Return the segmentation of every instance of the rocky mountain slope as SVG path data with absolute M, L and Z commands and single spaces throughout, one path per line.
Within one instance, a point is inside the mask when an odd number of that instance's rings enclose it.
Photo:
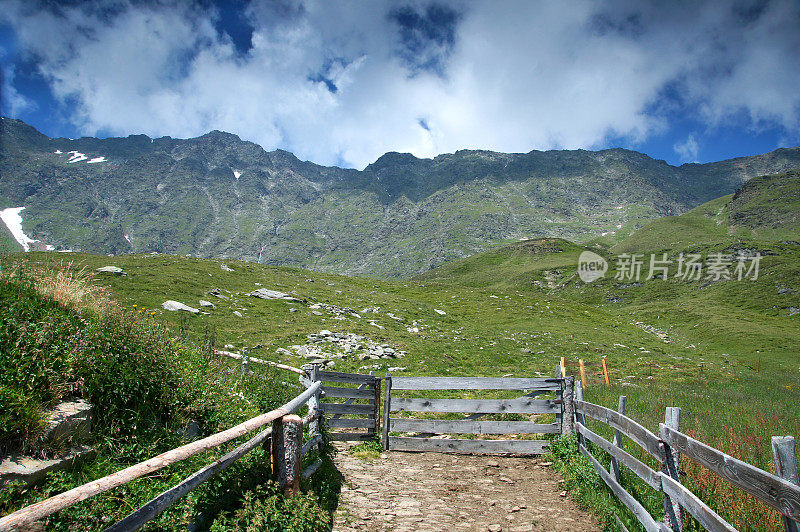
M 734 192 L 747 178 L 800 167 L 800 148 L 780 149 L 767 154 L 707 164 L 675 167 L 637 152 L 619 149 L 596 151 L 535 151 L 519 154 L 464 150 L 423 160 L 408 154 L 389 152 L 362 171 L 323 166 L 301 161 L 284 150 L 268 152 L 231 134 L 215 131 L 194 139 L 151 138 L 141 135 L 117 138 L 51 139 L 21 121 L 5 118 L 0 123 L 0 208 L 23 207 L 24 234 L 58 248 L 111 254 L 159 252 L 242 259 L 277 265 L 292 265 L 341 273 L 401 277 L 424 271 L 444 262 L 467 256 L 501 242 L 534 237 L 560 237 L 583 242 L 600 236 L 615 242 L 649 219 L 682 213 L 715 197 Z

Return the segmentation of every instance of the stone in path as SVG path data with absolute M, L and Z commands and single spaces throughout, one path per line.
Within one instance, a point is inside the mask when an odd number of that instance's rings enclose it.
M 570 497 L 561 496 L 563 489 L 558 476 L 540 457 L 500 457 L 430 453 L 386 452 L 378 459 L 367 462 L 344 451 L 345 444 L 338 444 L 340 451 L 334 460 L 345 479 L 333 528 L 334 532 L 421 531 L 548 531 L 581 532 L 601 530 L 596 519 L 580 509 Z

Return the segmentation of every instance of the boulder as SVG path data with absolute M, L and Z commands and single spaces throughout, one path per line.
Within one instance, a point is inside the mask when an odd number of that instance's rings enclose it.
M 169 311 L 184 311 L 196 314 L 200 313 L 199 309 L 191 307 L 177 301 L 171 300 L 162 303 L 162 308 Z
M 248 294 L 253 297 L 264 299 L 278 299 L 290 301 L 294 301 L 298 302 L 302 300 L 281 292 L 264 288 L 260 288 Z
M 106 266 L 95 269 L 98 272 L 103 273 L 107 273 L 117 275 L 126 275 L 123 269 L 115 266 Z
M 203 307 L 215 308 L 215 306 L 212 302 L 205 300 L 199 300 L 200 306 Z
M 93 417 L 93 408 L 91 404 L 86 401 L 78 398 L 77 400 L 61 403 L 56 406 L 52 411 L 48 413 L 48 424 L 45 438 L 56 441 L 79 439 L 88 436 L 90 431 Z
M 221 263 L 220 266 L 221 270 L 228 272 L 232 272 L 235 271 L 224 263 Z

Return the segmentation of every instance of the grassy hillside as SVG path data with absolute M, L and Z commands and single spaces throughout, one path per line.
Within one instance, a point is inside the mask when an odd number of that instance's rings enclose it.
M 0 455 L 21 453 L 50 457 L 78 444 L 90 445 L 97 452 L 69 468 L 53 474 L 30 488 L 17 481 L 4 484 L 0 493 L 0 516 L 114 472 L 201 437 L 212 434 L 283 404 L 294 392 L 279 382 L 286 377 L 266 368 L 245 377 L 228 363 L 198 348 L 142 313 L 121 309 L 108 301 L 106 292 L 73 271 L 44 269 L 31 265 L 10 275 L 7 262 L 0 277 Z M 335 498 L 331 473 L 330 462 L 314 482 L 315 491 L 291 501 L 285 501 L 263 468 L 264 452 L 260 448 L 187 496 L 148 525 L 148 529 L 171 530 L 192 526 L 199 530 L 238 530 L 242 519 L 261 518 L 264 530 L 287 530 L 302 521 L 303 530 L 326 530 Z M 101 530 L 242 442 L 235 441 L 165 468 L 156 474 L 81 502 L 44 520 L 47 530 Z M 48 440 L 44 434 L 44 411 L 65 399 L 84 398 L 95 406 L 92 432 L 78 441 Z M 199 435 L 190 435 L 188 425 L 196 425 Z
M 680 250 L 695 245 L 737 242 L 768 242 L 788 240 L 800 241 L 800 169 L 789 172 L 753 178 L 744 184 L 735 194 L 724 196 L 706 203 L 682 215 L 662 218 L 654 221 L 635 231 L 627 238 L 610 249 L 615 253 L 625 253 L 662 250 Z
M 276 350 L 307 342 L 306 335 L 324 330 L 355 333 L 408 353 L 403 359 L 363 360 L 350 356 L 335 360 L 335 370 L 386 373 L 391 366 L 395 373 L 423 375 L 507 375 L 551 374 L 561 355 L 567 357 L 569 372 L 575 372 L 578 357 L 593 365 L 606 355 L 614 384 L 609 388 L 595 384 L 586 391 L 588 399 L 612 406 L 618 394 L 627 394 L 630 414 L 655 429 L 667 405 L 683 407 L 683 426 L 698 437 L 760 467 L 770 469 L 769 435 L 800 434 L 800 386 L 797 353 L 800 337 L 797 316 L 789 316 L 789 307 L 800 307 L 799 251 L 795 245 L 772 246 L 763 260 L 759 280 L 709 283 L 651 279 L 638 286 L 607 279 L 586 285 L 573 278 L 575 258 L 581 248 L 559 240 L 520 242 L 453 265 L 445 276 L 432 272 L 419 280 L 404 282 L 345 277 L 287 268 L 272 268 L 244 262 L 226 262 L 233 271 L 224 271 L 218 261 L 169 256 L 102 257 L 72 254 L 73 264 L 63 264 L 64 255 L 37 253 L 13 255 L 7 260 L 72 269 L 117 265 L 127 271 L 125 276 L 96 276 L 96 283 L 109 288 L 118 304 L 199 340 L 213 333 L 221 344 L 251 347 L 254 356 L 299 365 L 303 359 Z M 717 508 L 740 525 L 745 518 L 777 524 L 774 513 L 755 505 L 744 514 L 730 504 L 741 502 L 731 493 L 718 494 Z M 197 307 L 200 299 L 212 300 L 216 307 L 198 315 L 163 311 L 159 305 L 169 298 Z M 288 292 L 302 301 L 262 300 L 246 295 L 258 287 Z M 555 277 L 568 281 L 553 289 L 528 280 Z M 705 494 L 716 488 L 697 478 L 695 488 Z M 215 287 L 227 300 L 208 295 Z M 711 252 L 718 247 L 697 247 L 698 252 Z
M 0 253 L 16 252 L 23 251 L 23 249 L 15 239 L 4 223 L 0 222 Z

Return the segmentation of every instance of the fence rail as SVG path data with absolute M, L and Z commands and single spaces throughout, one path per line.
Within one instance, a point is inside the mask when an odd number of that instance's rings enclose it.
M 583 401 L 581 396 L 574 401 L 576 414 L 574 424 L 580 438 L 579 449 L 588 459 L 609 488 L 632 513 L 647 531 L 683 531 L 682 512 L 686 511 L 709 531 L 733 531 L 737 530 L 680 482 L 679 465 L 681 456 L 688 458 L 710 470 L 731 484 L 776 509 L 783 515 L 784 527 L 787 531 L 797 532 L 797 522 L 800 518 L 800 487 L 798 483 L 796 458 L 793 437 L 773 437 L 773 451 L 778 475 L 769 473 L 728 455 L 680 432 L 679 428 L 680 408 L 667 408 L 665 423 L 659 424 L 659 437 L 635 421 L 624 415 L 625 397 L 621 395 L 618 411 Z M 652 488 L 664 494 L 665 522 L 658 522 L 620 483 L 620 466 L 626 467 Z M 655 471 L 623 449 L 622 436 L 628 437 L 661 464 L 661 471 Z M 607 440 L 586 427 L 585 416 L 601 422 L 615 430 L 614 442 Z M 587 442 L 608 453 L 613 462 L 607 471 L 590 452 Z M 579 385 L 575 395 L 580 396 Z
M 327 418 L 328 428 L 335 429 L 329 432 L 330 439 L 336 441 L 364 441 L 374 439 L 378 433 L 380 425 L 380 411 L 381 380 L 372 374 L 368 375 L 325 371 L 320 370 L 315 366 L 305 366 L 310 382 L 317 382 L 334 383 L 338 386 L 323 385 L 322 390 L 325 401 L 320 404 L 320 409 L 327 414 L 331 414 Z M 330 399 L 345 399 L 345 402 L 326 402 Z M 358 387 L 345 387 L 341 385 L 358 385 Z M 355 418 L 346 418 L 342 416 L 359 416 Z M 357 431 L 353 429 L 367 429 L 364 431 Z
M 271 426 L 213 463 L 201 469 L 176 486 L 164 492 L 108 529 L 113 531 L 136 530 L 202 483 L 266 441 L 270 438 L 274 466 L 273 474 L 288 495 L 298 489 L 300 475 L 306 476 L 299 469 L 302 455 L 312 448 L 302 444 L 302 428 L 306 423 L 313 426 L 311 437 L 320 446 L 322 441 L 316 423 L 323 414 L 317 407 L 322 390 L 322 382 L 310 382 L 306 390 L 279 408 L 255 417 L 226 430 L 171 450 L 107 476 L 90 482 L 24 508 L 0 518 L 0 531 L 11 530 L 31 524 L 65 508 L 205 451 L 217 447 L 271 423 Z M 305 404 L 309 405 L 310 414 L 304 421 L 293 414 Z M 304 472 L 309 476 L 320 467 L 321 462 L 317 461 Z
M 560 393 L 563 379 L 557 378 L 436 377 L 397 377 L 387 376 L 384 409 L 383 448 L 393 450 L 455 452 L 497 454 L 541 454 L 549 448 L 546 440 L 446 439 L 429 437 L 435 434 L 555 434 L 561 432 L 561 425 L 557 423 L 541 423 L 529 421 L 493 421 L 476 419 L 485 414 L 562 414 L 562 401 L 532 398 L 543 393 Z M 524 390 L 529 392 L 525 396 L 509 399 L 473 399 L 407 398 L 392 396 L 399 390 Z M 459 420 L 396 418 L 391 417 L 391 412 L 454 413 L 471 414 L 467 418 Z M 420 436 L 390 436 L 389 432 L 410 433 L 420 433 Z

